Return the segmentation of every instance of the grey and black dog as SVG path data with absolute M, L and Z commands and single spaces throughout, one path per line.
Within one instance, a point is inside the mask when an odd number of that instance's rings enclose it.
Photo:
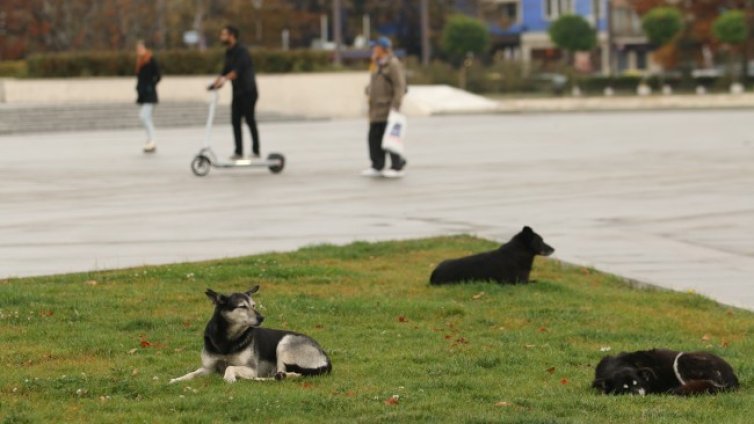
M 305 335 L 289 331 L 259 328 L 264 318 L 257 310 L 252 294 L 258 292 L 259 286 L 255 286 L 246 292 L 226 295 L 207 289 L 206 294 L 216 306 L 212 317 L 206 326 L 204 336 L 204 347 L 201 354 L 202 367 L 183 376 L 172 379 L 170 383 L 184 381 L 216 372 L 223 374 L 226 381 L 231 383 L 239 379 L 266 380 L 325 374 L 331 372 L 331 360 L 315 340 Z

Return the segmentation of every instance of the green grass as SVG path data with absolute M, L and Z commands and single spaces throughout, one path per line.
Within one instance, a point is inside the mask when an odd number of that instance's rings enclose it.
M 414 241 L 305 248 L 293 253 L 271 254 L 219 261 L 0 281 L 0 422 L 346 422 L 590 422 L 595 423 L 750 422 L 754 395 L 751 389 L 754 314 L 723 306 L 694 294 L 632 288 L 613 276 L 548 260 L 537 260 L 530 285 L 504 286 L 481 283 L 439 288 L 427 286 L 428 273 L 439 260 L 493 247 L 492 242 L 470 237 L 449 237 Z M 212 308 L 203 291 L 208 287 L 227 292 L 244 290 L 255 284 L 263 286 L 256 300 L 262 304 L 266 327 L 296 330 L 314 336 L 333 357 L 332 375 L 280 382 L 225 382 L 217 375 L 170 386 L 166 381 L 198 367 L 203 328 Z M 696 398 L 598 396 L 589 387 L 602 347 L 611 347 L 611 353 L 655 347 L 713 351 L 731 362 L 743 384 L 739 392 Z M 397 405 L 384 402 L 398 394 Z

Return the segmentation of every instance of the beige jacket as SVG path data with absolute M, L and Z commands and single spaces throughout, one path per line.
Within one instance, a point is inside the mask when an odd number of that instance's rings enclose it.
M 371 74 L 370 84 L 367 88 L 367 92 L 369 99 L 369 118 L 370 122 L 386 122 L 390 109 L 399 110 L 406 90 L 406 82 L 405 73 L 403 66 L 397 58 L 390 54 L 384 64 L 378 64 L 375 69 Z

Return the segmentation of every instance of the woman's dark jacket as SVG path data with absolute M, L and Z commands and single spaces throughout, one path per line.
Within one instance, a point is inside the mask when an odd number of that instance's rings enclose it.
M 138 104 L 151 103 L 158 103 L 158 97 L 156 87 L 161 78 L 161 75 L 159 67 L 156 61 L 153 57 L 139 69 L 137 76 L 137 85 L 136 89 L 138 94 L 137 101 Z

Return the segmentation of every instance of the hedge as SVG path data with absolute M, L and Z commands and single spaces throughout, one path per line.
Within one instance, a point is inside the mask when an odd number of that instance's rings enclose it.
M 70 53 L 42 54 L 31 55 L 27 60 L 27 76 L 37 78 L 101 76 L 130 76 L 134 74 L 135 53 L 129 52 L 72 52 Z M 251 52 L 256 72 L 264 73 L 309 72 L 328 69 L 332 66 L 329 52 L 303 50 L 287 51 L 253 50 Z M 219 49 L 202 51 L 190 50 L 170 50 L 160 51 L 155 54 L 163 73 L 174 75 L 195 75 L 214 74 L 219 72 L 223 63 L 224 51 Z
M 25 61 L 0 61 L 0 77 L 13 77 L 17 78 L 26 76 L 26 71 L 27 69 Z

